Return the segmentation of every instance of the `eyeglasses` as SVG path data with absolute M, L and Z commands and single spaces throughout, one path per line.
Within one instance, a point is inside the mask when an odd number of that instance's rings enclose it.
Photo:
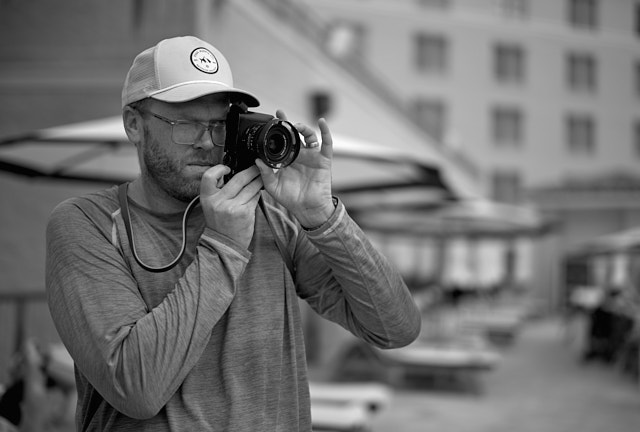
M 205 132 L 209 132 L 213 145 L 217 147 L 224 147 L 224 142 L 220 145 L 214 138 L 214 134 L 225 133 L 226 120 L 215 120 L 208 123 L 195 122 L 183 120 L 173 120 L 169 119 L 150 111 L 141 111 L 149 114 L 156 118 L 165 122 L 172 126 L 172 141 L 177 144 L 182 145 L 192 145 L 199 141 Z

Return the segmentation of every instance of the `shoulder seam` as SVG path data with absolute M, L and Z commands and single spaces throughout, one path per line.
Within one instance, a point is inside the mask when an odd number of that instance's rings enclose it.
M 112 225 L 111 230 L 111 241 L 113 246 L 119 249 L 121 249 L 118 239 L 117 232 L 117 228 L 116 217 L 121 214 L 121 209 L 119 208 L 111 214 Z

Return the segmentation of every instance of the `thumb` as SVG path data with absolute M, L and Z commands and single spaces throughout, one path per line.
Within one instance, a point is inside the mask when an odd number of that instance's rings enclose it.
M 223 186 L 224 176 L 230 172 L 230 168 L 224 165 L 219 164 L 212 167 L 205 171 L 201 180 L 200 189 L 200 196 L 209 196 L 215 194 Z
M 270 186 L 276 182 L 276 176 L 273 169 L 268 166 L 260 159 L 256 159 L 255 163 L 259 170 L 263 181 L 264 186 L 266 190 L 270 190 Z

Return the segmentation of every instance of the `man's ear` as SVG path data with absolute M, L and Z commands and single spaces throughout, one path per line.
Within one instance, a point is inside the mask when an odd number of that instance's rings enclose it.
M 125 131 L 129 139 L 133 144 L 137 146 L 143 140 L 144 134 L 144 126 L 141 115 L 138 111 L 128 106 L 123 109 L 122 118 L 123 116 L 123 123 Z

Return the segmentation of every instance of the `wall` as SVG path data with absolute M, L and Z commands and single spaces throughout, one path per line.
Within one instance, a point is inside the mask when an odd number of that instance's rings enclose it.
M 634 27 L 635 4 L 632 0 L 599 1 L 599 24 L 595 31 L 574 30 L 566 22 L 566 1 L 544 0 L 529 1 L 529 16 L 523 19 L 509 19 L 500 13 L 499 0 L 453 0 L 447 8 L 422 7 L 416 1 L 388 2 L 377 0 L 324 0 L 316 1 L 300 0 L 329 22 L 347 21 L 363 25 L 366 34 L 363 52 L 368 65 L 397 88 L 407 106 L 418 96 L 443 99 L 447 106 L 450 135 L 456 141 L 451 144 L 477 164 L 484 175 L 484 191 L 490 193 L 489 174 L 497 169 L 515 170 L 521 173 L 525 187 L 553 184 L 568 176 L 592 175 L 612 171 L 636 172 L 640 166 L 640 156 L 634 146 L 633 123 L 640 118 L 640 97 L 635 86 L 635 65 L 640 59 L 640 49 Z M 431 32 L 444 35 L 449 41 L 449 69 L 440 76 L 421 73 L 414 68 L 413 35 L 419 32 Z M 521 147 L 510 149 L 496 146 L 492 138 L 490 109 L 499 103 L 511 104 L 524 109 L 524 141 Z M 493 47 L 496 42 L 520 43 L 525 49 L 525 80 L 522 86 L 507 86 L 496 83 L 493 73 Z M 596 118 L 597 150 L 594 155 L 582 156 L 569 153 L 565 140 L 564 117 L 571 111 L 590 113 Z M 593 53 L 597 60 L 597 88 L 594 94 L 574 94 L 566 88 L 565 55 L 574 50 Z
M 97 0 L 23 1 L 5 1 L 0 3 L 0 113 L 0 138 L 45 127 L 119 114 L 122 83 L 135 54 L 155 43 L 159 38 L 186 33 L 193 27 L 193 1 L 167 0 L 155 3 L 138 0 L 114 0 L 107 2 Z

